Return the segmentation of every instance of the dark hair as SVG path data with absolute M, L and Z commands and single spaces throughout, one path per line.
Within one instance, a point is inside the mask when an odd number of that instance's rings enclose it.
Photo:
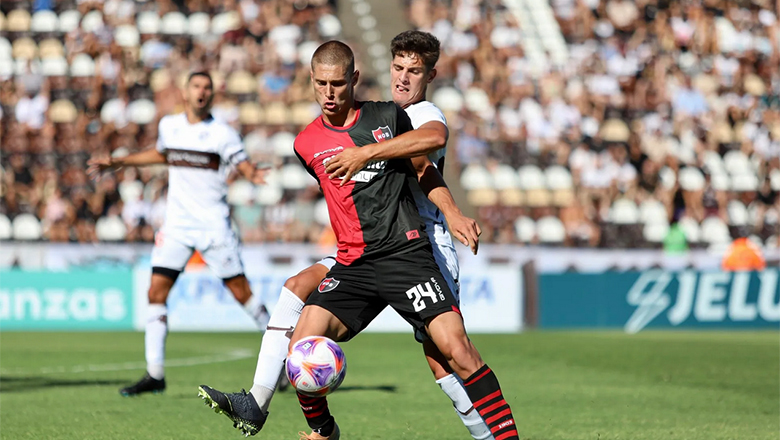
M 213 89 L 214 84 L 213 80 L 209 72 L 205 71 L 195 71 L 191 73 L 190 73 L 187 80 L 187 84 L 189 84 L 194 77 L 204 77 L 208 79 L 211 84 L 211 85 Z
M 419 57 L 428 71 L 432 70 L 435 66 L 440 56 L 440 42 L 435 36 L 429 33 L 415 30 L 410 30 L 398 34 L 391 42 L 391 53 L 393 57 L 407 55 L 413 55 Z
M 349 46 L 342 42 L 334 40 L 331 40 L 319 46 L 312 56 L 311 65 L 313 71 L 315 64 L 321 64 L 341 66 L 345 68 L 347 75 L 351 77 L 355 70 L 355 66 L 354 55 Z

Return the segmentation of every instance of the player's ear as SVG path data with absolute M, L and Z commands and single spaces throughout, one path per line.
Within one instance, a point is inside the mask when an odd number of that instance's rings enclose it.
M 357 70 L 355 70 L 352 76 L 352 86 L 354 87 L 357 85 L 359 77 L 359 73 L 361 73 Z
M 428 75 L 427 82 L 428 83 L 430 84 L 433 81 L 437 75 L 437 70 L 434 68 L 430 70 Z

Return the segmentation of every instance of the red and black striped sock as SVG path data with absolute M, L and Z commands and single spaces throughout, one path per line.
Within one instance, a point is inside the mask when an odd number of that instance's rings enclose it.
M 498 381 L 495 375 L 488 366 L 485 365 L 464 381 L 464 385 L 468 395 L 473 402 L 474 406 L 489 428 L 496 440 L 520 440 L 511 410 L 504 398 Z
M 307 420 L 309 427 L 314 431 L 327 438 L 332 432 L 335 426 L 335 421 L 330 413 L 327 402 L 326 397 L 310 397 L 297 393 L 301 408 Z

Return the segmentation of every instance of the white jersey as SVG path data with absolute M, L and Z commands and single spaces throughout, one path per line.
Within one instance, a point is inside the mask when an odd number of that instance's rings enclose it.
M 195 124 L 189 123 L 185 113 L 163 117 L 159 124 L 157 150 L 166 155 L 169 168 L 169 184 L 166 213 L 165 228 L 209 230 L 230 228 L 229 209 L 226 198 L 227 194 L 227 177 L 231 167 L 248 159 L 239 135 L 233 128 L 223 122 L 211 118 Z
M 427 234 L 433 246 L 434 257 L 457 300 L 459 300 L 459 266 L 456 252 L 450 235 L 445 225 L 445 220 L 443 214 L 428 198 L 417 185 L 413 185 L 412 190 L 419 213 L 425 222 Z M 435 121 L 440 122 L 447 126 L 446 119 L 440 109 L 428 101 L 423 101 L 409 106 L 405 109 L 412 123 L 413 128 L 417 129 L 428 122 Z M 446 146 L 429 154 L 428 158 L 439 171 L 443 172 L 443 166 L 446 150 Z

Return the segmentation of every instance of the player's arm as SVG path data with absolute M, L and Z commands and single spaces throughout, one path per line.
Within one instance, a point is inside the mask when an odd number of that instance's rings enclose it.
M 341 177 L 343 186 L 357 172 L 364 168 L 368 162 L 378 160 L 403 159 L 427 155 L 445 146 L 448 138 L 448 131 L 446 125 L 438 121 L 430 121 L 416 129 L 382 142 L 371 144 L 358 148 L 347 148 L 329 161 L 326 167 L 326 171 L 331 179 Z
M 260 168 L 248 160 L 244 160 L 235 165 L 236 169 L 243 177 L 251 182 L 256 185 L 261 185 L 266 183 L 265 178 L 268 168 Z
M 417 175 L 420 187 L 427 196 L 441 211 L 444 215 L 450 231 L 453 236 L 462 243 L 470 248 L 473 254 L 477 254 L 481 229 L 474 219 L 464 216 L 456 204 L 452 195 L 438 170 L 426 156 L 419 156 L 411 159 L 411 163 Z
M 88 174 L 93 178 L 105 171 L 116 169 L 126 166 L 140 166 L 166 163 L 166 156 L 155 148 L 153 148 L 137 153 L 122 157 L 98 157 L 92 158 L 87 162 L 88 166 Z

